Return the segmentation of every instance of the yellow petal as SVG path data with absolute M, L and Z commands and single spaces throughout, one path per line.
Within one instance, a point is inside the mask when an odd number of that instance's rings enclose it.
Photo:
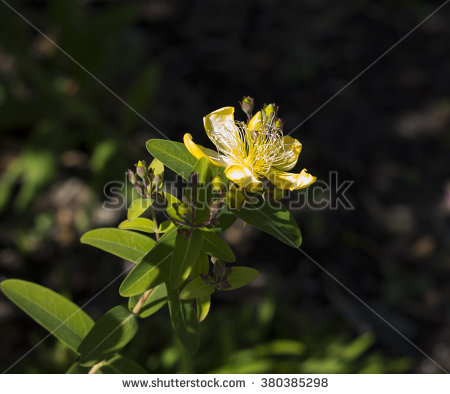
M 292 137 L 288 136 L 284 136 L 284 154 L 277 158 L 272 164 L 271 166 L 283 171 L 288 171 L 292 169 L 296 164 L 298 160 L 299 155 L 302 149 L 302 144 L 296 139 Z
M 225 170 L 226 177 L 241 187 L 245 187 L 248 191 L 253 192 L 257 191 L 262 190 L 262 182 L 258 180 L 258 179 L 253 173 L 250 169 L 240 164 L 233 164 L 228 166 Z
M 292 191 L 300 189 L 305 188 L 315 182 L 317 178 L 307 173 L 307 169 L 304 169 L 298 174 L 275 170 L 271 169 L 267 175 L 267 179 L 278 188 L 287 190 L 288 189 Z
M 183 138 L 183 142 L 188 150 L 195 158 L 199 159 L 204 156 L 208 158 L 211 164 L 216 167 L 225 167 L 226 165 L 224 158 L 215 151 L 196 144 L 193 142 L 192 137 L 189 133 L 186 133 Z
M 209 138 L 213 132 L 221 129 L 224 123 L 232 123 L 234 126 L 234 115 L 235 107 L 224 107 L 219 109 L 212 112 L 203 118 L 205 130 Z
M 234 107 L 225 107 L 212 112 L 203 118 L 205 130 L 208 136 L 220 151 L 225 155 L 231 157 L 238 157 L 245 156 L 246 149 L 246 145 L 239 130 L 234 121 Z

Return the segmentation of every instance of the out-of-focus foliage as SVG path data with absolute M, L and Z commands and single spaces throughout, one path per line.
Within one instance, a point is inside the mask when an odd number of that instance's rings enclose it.
M 138 7 L 132 4 L 110 4 L 106 7 L 92 8 L 83 7 L 80 2 L 51 0 L 31 14 L 40 17 L 39 21 L 45 21 L 44 33 L 76 61 L 72 60 L 8 9 L 2 9 L 0 16 L 0 84 L 2 95 L 0 110 L 0 135 L 3 141 L 2 146 L 8 153 L 7 162 L 0 179 L 0 209 L 6 210 L 14 192 L 13 208 L 21 212 L 30 207 L 44 190 L 61 175 L 61 170 L 89 170 L 92 175 L 90 180 L 93 187 L 98 189 L 110 177 L 114 176 L 125 167 L 135 151 L 130 135 L 139 119 L 132 111 L 104 88 L 103 83 L 113 90 L 138 112 L 143 112 L 151 106 L 158 80 L 158 67 L 153 63 L 143 59 L 140 43 L 132 39 L 131 27 L 136 24 L 139 16 Z M 24 7 L 28 2 L 16 2 L 14 6 L 26 15 L 34 9 Z M 134 69 L 139 63 L 139 70 Z

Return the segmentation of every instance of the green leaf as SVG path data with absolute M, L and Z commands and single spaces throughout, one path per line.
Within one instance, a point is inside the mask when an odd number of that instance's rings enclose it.
M 116 352 L 123 348 L 135 335 L 138 329 L 137 317 L 122 306 L 120 305 L 113 308 L 103 315 L 95 324 L 81 343 L 78 348 L 80 355 L 80 364 L 83 366 L 91 366 L 110 357 Z
M 145 302 L 138 315 L 141 318 L 145 318 L 155 313 L 163 307 L 167 302 L 167 292 L 165 283 L 162 283 L 154 288 L 150 295 Z M 129 302 L 129 310 L 132 311 L 143 294 L 134 296 L 130 297 Z
M 107 374 L 147 374 L 149 373 L 138 364 L 134 361 L 119 354 L 118 354 L 113 357 L 105 361 L 99 369 L 100 373 Z
M 273 236 L 289 246 L 297 248 L 301 245 L 302 239 L 300 231 L 296 222 L 290 213 L 284 206 L 274 207 L 272 203 L 266 201 L 265 203 L 259 202 L 252 204 L 245 204 L 245 206 L 238 211 L 235 211 L 234 214 L 246 222 L 263 231 Z
M 165 170 L 164 165 L 162 162 L 155 158 L 150 164 L 149 167 L 149 169 L 151 169 L 154 175 L 158 175 L 160 179 L 159 182 L 158 187 L 162 184 L 164 177 L 164 172 Z
M 66 372 L 66 374 L 88 374 L 88 373 L 90 369 L 89 367 L 83 367 L 77 363 L 76 362 L 72 364 Z
M 49 289 L 34 283 L 15 279 L 10 279 L 2 282 L 0 286 L 4 294 L 8 298 L 37 322 L 49 331 L 59 340 L 70 348 L 76 351 L 80 343 L 94 324 L 93 320 L 81 309 L 76 305 L 62 296 Z
M 181 293 L 180 298 L 184 300 L 195 298 L 204 297 L 211 295 L 215 290 L 215 286 L 207 283 L 201 278 L 197 277 L 190 282 L 186 285 Z
M 164 233 L 168 231 L 170 229 L 174 227 L 174 225 L 171 220 L 167 220 L 162 222 L 161 222 L 158 227 L 158 232 L 160 233 Z
M 155 243 L 154 240 L 146 236 L 130 231 L 113 228 L 102 228 L 98 229 L 92 230 L 82 235 L 81 242 L 101 249 L 124 259 L 134 262 L 138 262 L 151 250 Z
M 258 271 L 252 268 L 246 267 L 233 267 L 231 274 L 226 278 L 231 287 L 227 289 L 222 290 L 233 290 L 244 286 L 253 281 L 259 275 Z
M 178 198 L 167 192 L 164 192 L 164 195 L 167 201 L 167 204 L 166 211 L 170 217 L 180 220 L 181 220 L 181 218 L 178 214 L 177 206 L 182 202 L 178 199 Z
M 211 171 L 210 163 L 207 157 L 201 157 L 201 158 L 197 160 L 192 170 L 192 172 L 194 172 L 198 174 L 198 179 L 199 183 L 206 184 L 210 183 L 212 174 Z
M 134 230 L 149 233 L 154 233 L 154 228 L 153 221 L 149 219 L 145 218 L 137 218 L 131 221 L 127 220 L 126 220 L 120 223 L 118 227 L 121 229 L 128 230 Z
M 178 289 L 172 289 L 168 286 L 167 290 L 168 292 L 170 319 L 171 317 L 171 323 L 175 334 L 186 350 L 191 354 L 195 353 L 199 345 L 199 336 L 198 323 L 195 310 L 190 302 L 180 302 L 179 293 Z
M 126 220 L 120 223 L 118 227 L 125 230 L 132 230 L 144 232 L 149 233 L 155 233 L 154 225 L 152 220 L 145 218 L 137 218 L 131 221 Z M 169 220 L 167 220 L 160 223 L 158 227 L 158 233 L 162 234 L 169 230 L 169 229 L 173 227 L 173 223 Z
M 189 153 L 184 144 L 172 141 L 159 139 L 152 139 L 146 142 L 146 146 L 151 155 L 161 161 L 162 163 L 187 180 L 189 177 L 196 162 L 196 158 Z
M 198 174 L 198 183 L 195 194 L 193 203 L 195 208 L 195 224 L 203 223 L 209 219 L 210 213 L 210 204 L 212 191 L 211 178 L 212 175 L 209 160 L 205 157 L 201 157 L 196 163 L 193 168 L 192 172 Z M 185 189 L 189 192 L 190 189 Z
M 209 231 L 218 232 L 223 232 L 233 225 L 237 218 L 235 215 L 224 206 L 219 214 L 217 215 L 216 220 L 217 218 L 217 223 L 213 226 L 209 226 L 207 227 Z
M 123 296 L 128 297 L 143 293 L 147 290 L 156 286 L 169 279 L 170 261 L 174 247 L 177 234 L 176 228 L 174 227 L 166 232 L 161 239 L 157 242 L 153 248 L 142 260 L 128 275 L 120 286 L 119 293 Z
M 153 203 L 153 199 L 149 198 L 137 198 L 132 201 L 132 202 L 128 210 L 128 216 L 127 214 L 128 221 L 132 221 L 142 215 Z
M 176 238 L 174 252 L 172 255 L 170 265 L 170 283 L 172 287 L 177 288 L 187 279 L 196 262 L 202 246 L 202 232 L 194 229 L 189 235 L 185 231 L 178 233 Z
M 194 265 L 194 266 L 189 276 L 193 279 L 200 275 L 201 274 L 208 274 L 209 270 L 209 259 L 208 255 L 204 252 L 200 251 L 197 261 Z
M 227 243 L 219 236 L 215 232 L 207 231 L 203 231 L 202 234 L 203 237 L 202 250 L 211 256 L 215 257 L 220 260 L 227 262 L 235 262 L 235 256 L 233 252 Z
M 200 297 L 196 299 L 197 313 L 197 319 L 199 323 L 200 323 L 205 320 L 209 312 L 211 304 L 211 299 L 210 295 L 205 297 Z

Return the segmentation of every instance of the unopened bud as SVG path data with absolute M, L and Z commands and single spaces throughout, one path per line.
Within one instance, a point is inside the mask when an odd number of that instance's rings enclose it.
M 248 130 L 253 131 L 260 131 L 262 128 L 262 115 L 261 111 L 258 111 L 251 119 L 248 124 Z
M 277 110 L 275 104 L 269 104 L 264 107 L 264 112 L 268 120 L 269 121 L 270 121 L 275 117 Z
M 281 119 L 282 118 L 276 118 L 274 125 L 275 129 L 276 128 L 282 129 L 283 127 L 283 123 Z
M 145 161 L 139 161 L 137 165 L 136 166 L 136 171 L 137 175 L 141 177 L 143 180 L 148 174 L 147 167 Z
M 241 104 L 241 108 L 245 114 L 246 113 L 249 116 L 251 116 L 254 106 L 254 99 L 248 96 L 245 96 L 240 103 Z
M 225 274 L 226 270 L 224 263 L 220 262 L 216 262 L 216 263 L 213 268 L 213 273 L 217 280 L 218 279 L 219 279 Z
M 162 179 L 163 178 L 159 175 L 155 175 L 157 176 L 154 176 L 153 181 L 154 184 L 159 185 L 161 183 Z
M 148 171 L 148 177 L 151 183 L 152 181 L 152 184 L 155 178 L 154 172 L 153 169 L 149 168 Z
M 141 197 L 146 197 L 146 192 L 144 186 L 139 182 L 137 182 L 134 186 L 137 191 Z
M 211 225 L 216 226 L 217 224 L 217 217 L 221 211 L 223 206 L 222 201 L 215 201 L 211 204 L 210 211 L 210 220 L 209 220 Z
M 135 185 L 137 181 L 136 176 L 136 175 L 132 170 L 128 169 L 126 173 L 128 177 L 129 181 L 132 185 Z
M 190 211 L 190 209 L 189 205 L 185 203 L 180 203 L 178 207 L 178 212 L 180 216 L 185 216 L 189 215 Z
M 226 186 L 221 176 L 219 175 L 215 176 L 212 181 L 212 186 L 214 191 L 221 191 L 225 190 Z

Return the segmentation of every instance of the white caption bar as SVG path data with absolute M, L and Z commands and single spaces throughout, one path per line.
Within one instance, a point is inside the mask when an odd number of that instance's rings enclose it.
M 100 393 L 105 392 L 109 394 L 120 393 L 174 393 L 193 394 L 206 393 L 210 394 L 219 393 L 316 393 L 375 394 L 397 392 L 404 392 L 410 394 L 422 394 L 428 392 L 435 394 L 450 394 L 450 380 L 449 375 L 346 375 L 240 375 L 231 374 L 209 375 L 190 375 L 186 374 L 172 375 L 149 375 L 0 375 L 0 385 L 2 393 L 32 393 L 61 394 Z

